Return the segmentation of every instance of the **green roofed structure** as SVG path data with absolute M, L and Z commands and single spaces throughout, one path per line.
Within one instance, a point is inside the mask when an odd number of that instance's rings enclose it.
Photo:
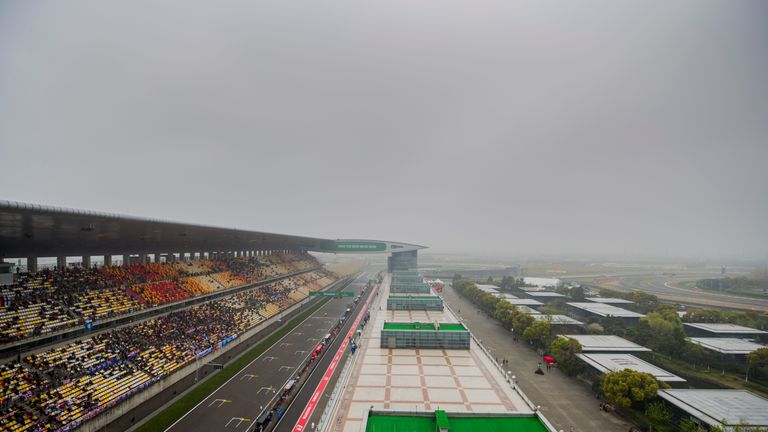
M 443 302 L 441 298 L 437 296 L 411 295 L 405 296 L 396 296 L 390 295 L 387 300 L 387 310 L 429 310 L 442 311 L 444 308 Z
M 442 410 L 437 410 L 433 413 L 427 412 L 412 412 L 378 411 L 370 410 L 367 414 L 365 432 L 398 432 L 402 431 L 417 432 L 546 432 L 555 430 L 536 415 L 536 413 L 501 413 L 497 414 L 487 413 L 447 413 Z
M 390 292 L 396 294 L 431 294 L 431 288 L 426 284 L 422 282 L 414 283 L 403 283 L 393 282 L 390 286 Z
M 466 327 L 459 323 L 421 323 L 417 322 L 411 323 L 394 322 L 385 323 L 381 332 L 380 348 L 435 349 L 470 349 L 470 334 Z
M 457 323 L 421 323 L 417 322 L 409 323 L 393 323 L 384 323 L 384 330 L 404 330 L 427 331 L 467 331 L 463 324 Z

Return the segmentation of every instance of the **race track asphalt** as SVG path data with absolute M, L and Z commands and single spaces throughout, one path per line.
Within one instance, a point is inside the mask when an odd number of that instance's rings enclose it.
M 244 368 L 166 430 L 170 432 L 219 431 L 244 432 L 252 428 L 253 424 L 265 407 L 270 406 L 272 400 L 294 374 L 297 368 L 303 365 L 312 347 L 324 337 L 351 304 L 353 298 L 343 297 L 339 299 L 331 299 L 303 322 Z M 363 273 L 348 286 L 345 291 L 351 291 L 358 295 L 371 273 Z M 323 356 L 324 360 L 332 356 Z

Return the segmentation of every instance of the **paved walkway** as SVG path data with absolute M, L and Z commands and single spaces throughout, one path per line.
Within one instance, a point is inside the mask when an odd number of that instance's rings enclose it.
M 387 310 L 387 299 L 389 295 L 389 275 L 381 285 L 379 295 L 371 305 L 371 323 L 362 337 L 363 341 L 349 384 L 344 392 L 343 403 L 331 427 L 333 431 L 356 432 L 361 430 L 366 413 L 370 408 L 403 411 L 431 411 L 441 409 L 450 412 L 494 413 L 515 411 L 530 412 L 527 402 L 505 382 L 505 377 L 476 345 L 469 350 L 381 348 L 381 333 L 385 322 L 435 322 L 446 323 L 457 322 L 456 317 L 448 311 L 397 311 Z
M 446 303 L 456 312 L 461 311 L 459 314 L 470 329 L 494 355 L 510 360 L 508 368 L 515 377 L 522 390 L 535 404 L 540 405 L 544 415 L 558 430 L 578 432 L 626 432 L 632 425 L 614 415 L 599 411 L 599 402 L 595 398 L 589 386 L 556 370 L 549 371 L 544 375 L 536 375 L 534 372 L 541 358 L 536 351 L 522 342 L 514 342 L 509 332 L 499 325 L 497 321 L 482 314 L 477 307 L 459 295 L 447 284 L 442 295 Z

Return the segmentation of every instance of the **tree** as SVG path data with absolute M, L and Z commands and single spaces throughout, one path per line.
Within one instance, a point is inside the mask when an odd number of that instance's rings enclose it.
M 606 373 L 603 378 L 601 390 L 605 398 L 615 405 L 621 408 L 627 408 L 635 403 L 647 400 L 655 396 L 659 388 L 659 383 L 652 375 L 644 372 L 640 372 L 628 369 Z
M 610 316 L 599 319 L 601 320 L 599 322 L 603 328 L 605 333 L 608 334 L 623 337 L 627 336 L 628 328 L 625 321 L 621 318 Z
M 501 322 L 506 329 L 512 328 L 513 324 L 513 318 L 516 313 L 519 313 L 514 305 L 508 302 L 501 301 L 497 303 L 496 308 L 494 314 L 494 318 Z
M 687 363 L 692 364 L 694 368 L 698 365 L 702 364 L 706 361 L 707 355 L 701 345 L 696 344 L 688 342 L 686 342 L 685 347 L 682 354 L 682 358 L 685 358 Z
M 551 343 L 550 352 L 551 356 L 555 358 L 559 369 L 570 376 L 577 375 L 583 369 L 583 365 L 576 355 L 577 354 L 582 352 L 582 346 L 577 340 L 563 337 L 558 337 Z
M 668 424 L 672 417 L 672 415 L 668 408 L 661 402 L 652 402 L 647 405 L 646 410 L 646 414 L 652 424 L 653 428 L 659 428 L 664 426 Z
M 535 320 L 530 315 L 522 313 L 517 313 L 513 318 L 513 322 L 512 322 L 514 330 L 517 334 L 523 336 L 526 329 L 531 325 L 532 325 Z
M 709 309 L 697 309 L 688 311 L 683 318 L 685 322 L 708 323 L 719 323 L 723 322 L 723 318 L 719 310 Z
M 583 301 L 585 298 L 585 292 L 583 287 L 579 286 L 575 286 L 570 289 L 568 294 L 571 298 L 572 299 L 577 302 Z
M 681 319 L 673 309 L 661 309 L 657 312 L 649 312 L 646 317 L 641 318 L 636 329 L 636 342 L 652 349 L 677 357 L 681 354 L 685 346 L 685 333 Z
M 680 422 L 679 429 L 680 427 L 680 432 L 699 432 L 700 429 L 698 424 L 688 419 L 682 419 Z
M 768 348 L 760 348 L 756 350 L 747 354 L 748 365 L 745 377 L 745 381 L 749 381 L 749 376 L 750 370 L 753 366 L 762 365 L 768 364 Z
M 549 321 L 545 320 L 535 320 L 523 333 L 523 337 L 527 340 L 531 342 L 538 348 L 546 348 L 550 339 L 551 329 L 551 325 Z

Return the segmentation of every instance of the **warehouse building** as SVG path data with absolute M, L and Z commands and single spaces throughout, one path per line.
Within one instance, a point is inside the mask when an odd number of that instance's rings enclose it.
M 734 338 L 721 338 L 699 337 L 690 337 L 686 339 L 692 343 L 699 345 L 703 348 L 735 359 L 739 359 L 743 360 L 746 355 L 760 348 L 766 348 L 766 346 L 744 339 Z
M 585 319 L 594 318 L 600 319 L 605 318 L 620 318 L 628 325 L 635 325 L 639 319 L 645 316 L 645 315 L 611 305 L 602 303 L 586 302 L 570 302 L 566 304 L 571 307 L 574 313 Z
M 603 374 L 610 372 L 620 371 L 626 369 L 650 374 L 659 381 L 670 384 L 675 383 L 684 383 L 686 380 L 662 369 L 633 355 L 624 353 L 581 353 L 575 355 L 588 366 L 583 376 L 593 383 Z
M 658 391 L 658 396 L 664 400 L 673 410 L 675 420 L 688 419 L 709 430 L 717 428 L 722 431 L 732 431 L 739 427 L 741 431 L 758 430 L 763 430 L 768 427 L 768 400 L 765 399 L 745 390 L 719 389 L 663 389 Z
M 610 335 L 572 335 L 559 335 L 563 337 L 576 340 L 582 345 L 582 352 L 586 353 L 591 352 L 617 353 L 638 352 L 649 352 L 652 350 L 625 339 L 618 336 Z
M 706 337 L 729 338 L 755 339 L 760 336 L 768 334 L 768 332 L 756 329 L 738 325 L 726 323 L 684 323 L 686 330 L 686 334 L 693 337 Z

